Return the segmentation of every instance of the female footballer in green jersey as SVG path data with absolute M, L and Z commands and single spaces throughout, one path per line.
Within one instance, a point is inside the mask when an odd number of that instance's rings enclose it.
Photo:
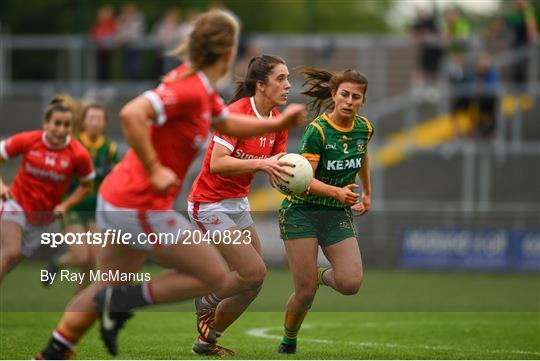
M 352 217 L 353 211 L 361 215 L 369 211 L 371 190 L 369 164 L 367 147 L 374 130 L 367 119 L 356 115 L 364 103 L 368 84 L 366 77 L 356 70 L 347 70 L 337 73 L 315 68 L 302 68 L 306 90 L 301 93 L 313 99 L 308 104 L 320 114 L 321 109 L 328 110 L 315 119 L 305 130 L 299 148 L 299 153 L 309 160 L 314 170 L 314 176 L 308 195 L 287 197 L 281 205 L 279 220 L 281 237 L 284 241 L 290 269 L 292 274 L 295 288 L 286 305 L 285 322 L 285 335 L 278 349 L 279 353 L 295 353 L 297 335 L 305 316 L 310 308 L 319 285 L 326 285 L 345 295 L 352 295 L 358 292 L 362 279 L 362 261 Z M 317 260 L 319 244 L 332 268 L 317 269 Z M 357 174 L 362 182 L 362 196 L 354 192 Z
M 95 222 L 97 201 L 97 191 L 102 181 L 118 161 L 117 147 L 115 143 L 106 138 L 104 133 L 108 118 L 106 108 L 96 103 L 92 103 L 84 107 L 81 118 L 80 131 L 77 138 L 88 151 L 94 164 L 96 176 L 91 193 L 80 203 L 69 210 L 64 218 L 65 228 L 65 233 L 85 233 L 89 231 L 93 233 L 100 232 Z M 85 273 L 94 267 L 97 251 L 99 247 L 88 244 L 71 244 L 67 251 L 52 261 L 48 268 L 49 273 L 55 273 L 64 266 L 73 266 L 80 267 Z M 86 283 L 81 285 L 80 289 L 85 287 Z M 50 285 L 44 282 L 44 286 Z

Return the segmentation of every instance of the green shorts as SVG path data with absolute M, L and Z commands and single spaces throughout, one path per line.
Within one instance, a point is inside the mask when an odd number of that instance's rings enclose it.
M 64 221 L 64 226 L 68 226 L 79 225 L 86 227 L 89 221 L 95 221 L 95 212 L 85 211 L 69 210 L 66 214 Z
M 88 196 L 81 202 L 68 210 L 64 219 L 64 226 L 76 225 L 80 225 L 85 227 L 89 221 L 95 221 L 95 214 L 97 206 L 97 193 L 93 192 Z
M 291 240 L 305 238 L 316 238 L 320 246 L 330 246 L 351 237 L 357 238 L 356 231 L 353 222 L 352 212 L 350 208 L 344 208 L 328 207 L 313 205 L 300 205 L 290 204 L 289 206 L 279 210 L 279 219 L 280 235 L 283 240 Z

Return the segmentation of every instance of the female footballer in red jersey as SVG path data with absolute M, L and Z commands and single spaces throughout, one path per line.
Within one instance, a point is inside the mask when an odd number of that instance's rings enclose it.
M 46 111 L 42 130 L 29 131 L 16 134 L 0 142 L 0 162 L 22 155 L 22 163 L 11 186 L 5 185 L 0 177 L 0 219 L 2 232 L 0 232 L 0 280 L 19 263 L 23 256 L 28 257 L 40 246 L 42 232 L 60 231 L 56 218 L 63 215 L 72 206 L 80 202 L 90 192 L 95 174 L 91 158 L 85 148 L 70 136 L 73 124 L 73 113 L 58 96 L 51 102 Z M 80 185 L 62 202 L 62 198 L 69 186 L 73 176 L 79 176 Z
M 188 65 L 181 66 L 168 73 L 156 89 L 149 91 L 129 102 L 121 111 L 120 115 L 126 139 L 132 148 L 104 180 L 99 192 L 97 222 L 102 230 L 118 229 L 133 234 L 135 239 L 145 234 L 190 230 L 190 222 L 172 209 L 174 199 L 178 195 L 186 172 L 212 127 L 222 134 L 238 137 L 243 137 L 274 132 L 302 123 L 305 118 L 304 106 L 292 105 L 279 116 L 264 122 L 255 117 L 230 113 L 217 94 L 214 83 L 228 72 L 235 57 L 239 30 L 238 22 L 231 14 L 220 10 L 213 10 L 203 15 L 196 21 L 193 31 L 179 50 L 187 51 Z M 119 280 L 100 280 L 76 295 L 67 308 L 47 347 L 39 354 L 37 358 L 54 359 L 68 357 L 75 344 L 99 317 L 101 321 L 100 332 L 107 349 L 113 354 L 117 353 L 117 334 L 134 308 L 177 301 L 211 293 L 234 280 L 219 252 L 209 244 L 194 244 L 190 235 L 154 246 L 148 243 L 110 244 L 98 253 L 97 268 L 102 272 L 119 272 L 123 274 L 135 274 L 149 256 L 160 264 L 174 271 L 135 286 Z M 227 352 L 214 344 L 220 355 Z
M 91 193 L 81 202 L 67 212 L 64 218 L 64 232 L 74 234 L 96 233 L 100 232 L 96 223 L 97 192 L 102 181 L 118 161 L 117 147 L 115 142 L 111 141 L 105 134 L 105 129 L 109 121 L 106 107 L 96 103 L 90 103 L 83 107 L 80 124 L 80 132 L 75 136 L 88 151 L 92 159 L 96 174 Z M 62 267 L 79 267 L 84 276 L 84 281 L 79 284 L 77 291 L 84 289 L 89 283 L 89 270 L 94 268 L 99 246 L 90 244 L 75 244 L 70 245 L 66 251 L 51 261 L 47 269 L 50 274 L 56 274 Z M 49 279 L 41 281 L 46 288 L 50 285 Z M 72 188 L 76 187 L 79 182 L 72 182 Z M 79 108 L 78 104 L 73 100 L 75 107 Z
M 261 256 L 261 244 L 251 218 L 247 196 L 256 171 L 267 172 L 272 183 L 287 171 L 284 167 L 293 165 L 279 160 L 285 153 L 287 141 L 287 130 L 275 133 L 270 133 L 255 137 L 240 139 L 215 133 L 205 156 L 201 172 L 193 184 L 189 198 L 188 212 L 194 227 L 199 230 L 203 236 L 212 237 L 214 242 L 231 269 L 236 271 L 234 282 L 212 294 L 196 299 L 197 317 L 197 325 L 200 335 L 193 344 L 193 351 L 198 354 L 212 355 L 216 353 L 213 346 L 222 332 L 234 322 L 257 296 L 264 280 L 266 269 Z M 265 122 L 280 114 L 275 108 L 286 103 L 290 87 L 288 70 L 283 59 L 276 56 L 262 55 L 251 59 L 245 79 L 239 83 L 229 108 L 231 112 L 258 116 L 261 122 Z M 235 239 L 234 245 L 225 239 Z

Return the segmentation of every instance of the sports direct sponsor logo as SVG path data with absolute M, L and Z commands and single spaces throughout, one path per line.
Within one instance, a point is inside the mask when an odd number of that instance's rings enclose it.
M 37 168 L 34 167 L 27 163 L 26 162 L 25 167 L 26 171 L 29 173 L 42 178 L 47 178 L 56 181 L 64 181 L 66 178 L 66 176 L 62 174 L 52 171 L 48 171 Z
M 358 159 L 342 160 L 328 160 L 327 163 L 327 170 L 338 170 L 359 169 L 361 166 L 361 162 L 362 158 L 356 158 Z
M 93 233 L 89 231 L 85 233 L 73 233 L 45 232 L 41 234 L 40 241 L 41 245 L 47 245 L 51 248 L 56 248 L 62 245 L 97 245 L 103 247 L 110 245 L 149 245 L 153 246 L 183 244 L 189 245 L 206 243 L 211 244 L 230 244 L 235 245 L 250 244 L 252 241 L 250 230 L 226 230 L 222 231 L 216 230 L 212 231 L 188 230 L 184 230 L 180 229 L 176 232 L 162 232 L 142 233 L 134 234 L 117 229 L 109 229 L 101 233 Z

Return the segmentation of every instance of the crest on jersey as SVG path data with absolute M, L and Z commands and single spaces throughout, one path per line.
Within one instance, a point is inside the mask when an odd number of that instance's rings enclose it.
M 366 149 L 365 145 L 365 141 L 363 140 L 359 140 L 357 144 L 358 153 L 359 152 L 364 152 Z
M 169 228 L 174 229 L 176 227 L 177 223 L 175 218 L 174 217 L 170 217 L 172 218 L 167 219 L 166 223 Z
M 211 224 L 216 226 L 222 223 L 221 219 L 217 216 L 215 215 L 211 216 L 210 215 L 209 221 Z
M 67 168 L 69 165 L 69 160 L 65 159 L 61 159 L 60 164 L 61 167 L 63 168 Z
M 46 165 L 55 166 L 56 162 L 55 158 L 50 156 L 46 156 L 45 159 L 45 163 Z

